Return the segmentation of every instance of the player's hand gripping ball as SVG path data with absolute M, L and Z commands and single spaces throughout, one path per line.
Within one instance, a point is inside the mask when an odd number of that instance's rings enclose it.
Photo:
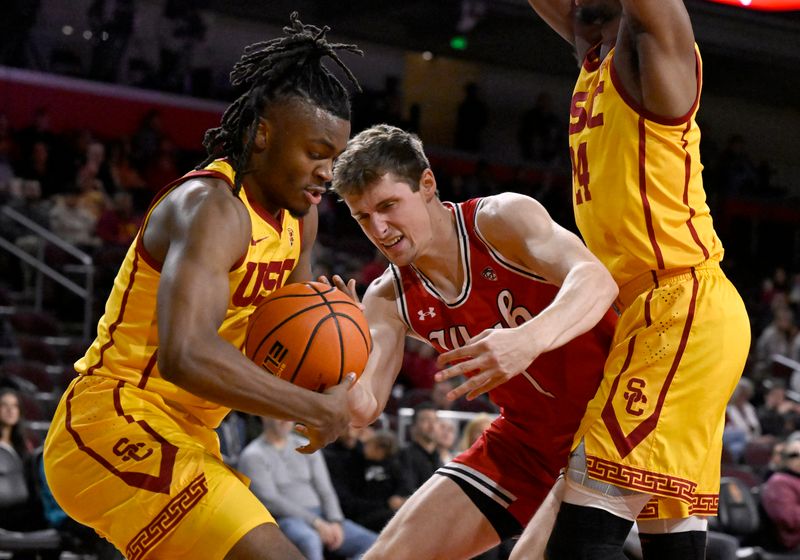
M 350 371 L 360 376 L 366 364 L 372 344 L 367 322 L 358 304 L 340 290 L 320 282 L 291 283 L 272 293 L 259 303 L 249 320 L 245 341 L 245 353 L 250 359 L 270 373 L 294 384 L 315 391 L 322 391 L 341 382 Z

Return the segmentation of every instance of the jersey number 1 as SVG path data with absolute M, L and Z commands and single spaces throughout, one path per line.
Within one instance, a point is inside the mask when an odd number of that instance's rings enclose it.
M 575 193 L 575 203 L 579 205 L 586 201 L 591 201 L 591 194 L 589 188 L 590 177 L 588 157 L 587 156 L 587 143 L 583 142 L 579 144 L 577 154 L 571 145 L 570 148 L 570 155 L 574 180 L 578 186 Z

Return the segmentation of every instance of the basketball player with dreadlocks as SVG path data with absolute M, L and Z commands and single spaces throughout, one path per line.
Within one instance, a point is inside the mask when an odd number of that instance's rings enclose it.
M 248 489 L 245 479 L 223 464 L 214 430 L 230 409 L 300 422 L 310 442 L 299 451 L 312 452 L 333 440 L 350 422 L 345 395 L 353 377 L 320 395 L 267 375 L 241 353 L 247 318 L 261 298 L 288 282 L 311 280 L 310 252 L 318 229 L 316 207 L 330 178 L 333 160 L 344 148 L 350 134 L 350 108 L 347 90 L 322 64 L 323 56 L 334 60 L 357 87 L 355 78 L 335 54 L 338 49 L 361 54 L 355 46 L 327 42 L 324 29 L 302 24 L 294 13 L 283 37 L 249 46 L 230 74 L 233 85 L 248 88 L 223 114 L 221 126 L 205 133 L 208 160 L 158 194 L 120 269 L 99 325 L 96 341 L 75 365 L 78 374 L 61 399 L 44 447 L 46 477 L 59 504 L 71 516 L 111 541 L 129 559 L 301 559 L 301 555 L 278 529 L 272 516 Z

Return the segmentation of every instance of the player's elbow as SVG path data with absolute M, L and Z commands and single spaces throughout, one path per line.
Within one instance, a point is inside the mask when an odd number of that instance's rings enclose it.
M 188 378 L 190 372 L 196 369 L 196 365 L 200 360 L 193 349 L 197 348 L 185 341 L 176 341 L 163 341 L 159 348 L 157 359 L 157 363 L 160 375 L 165 380 L 180 386 L 183 385 L 184 380 Z
M 601 270 L 597 272 L 600 279 L 599 283 L 601 286 L 602 294 L 608 302 L 609 306 L 615 301 L 619 293 L 619 287 L 607 269 L 603 265 L 598 263 L 598 266 Z
M 587 271 L 591 278 L 592 290 L 595 294 L 597 301 L 603 303 L 605 307 L 608 307 L 614 302 L 618 295 L 619 289 L 616 283 L 607 268 L 601 262 L 595 262 L 591 263 L 586 263 Z

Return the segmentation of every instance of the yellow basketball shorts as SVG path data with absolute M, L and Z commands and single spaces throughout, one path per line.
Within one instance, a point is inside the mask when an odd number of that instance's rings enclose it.
M 750 325 L 741 297 L 722 272 L 717 262 L 710 261 L 701 266 L 638 279 L 621 289 L 618 303 L 622 311 L 600 388 L 588 407 L 575 438 L 574 447 L 584 438 L 588 473 L 591 478 L 654 496 L 641 513 L 639 519 L 680 518 L 692 515 L 711 516 L 717 514 L 723 429 L 726 405 L 742 373 L 750 345 Z
M 222 559 L 239 539 L 256 526 L 275 521 L 264 506 L 248 489 L 249 480 L 224 464 L 220 456 L 218 439 L 213 430 L 188 420 L 165 404 L 159 395 L 116 380 L 97 376 L 76 378 L 62 397 L 45 442 L 44 463 L 47 481 L 59 505 L 74 519 L 93 528 L 117 547 L 129 560 L 154 559 Z

